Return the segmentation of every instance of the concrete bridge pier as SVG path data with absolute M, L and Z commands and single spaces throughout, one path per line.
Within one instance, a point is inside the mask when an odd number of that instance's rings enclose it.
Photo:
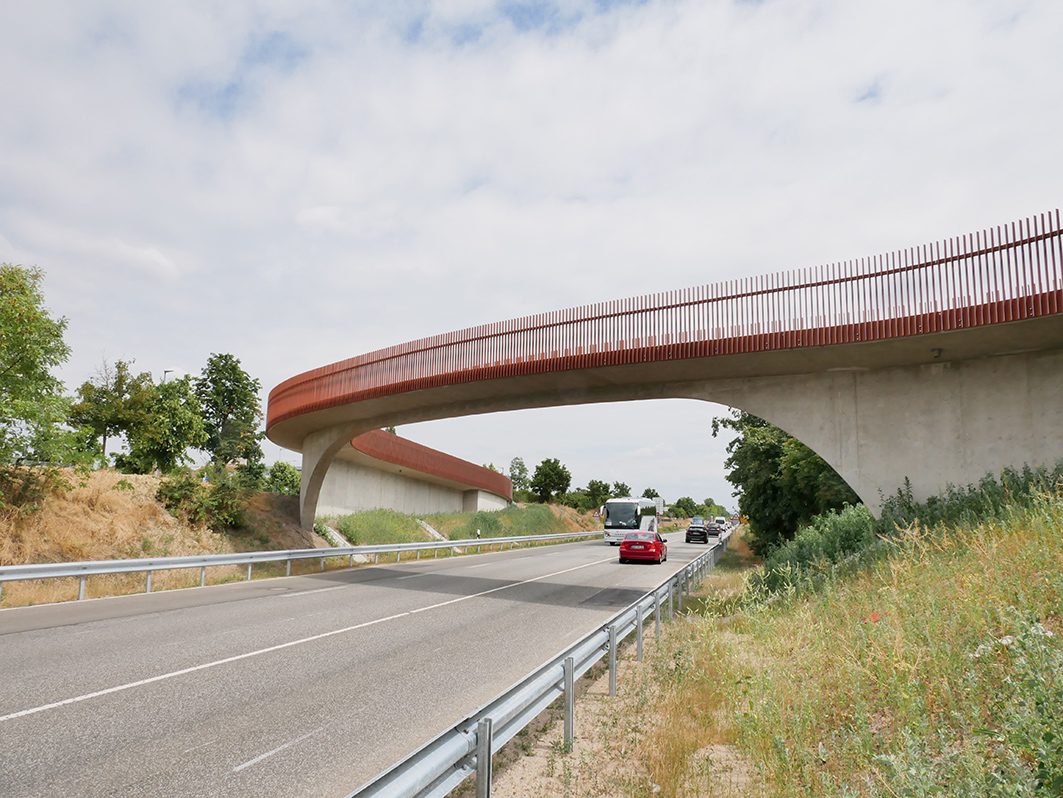
M 924 499 L 952 485 L 966 485 L 1008 466 L 1051 466 L 1063 458 L 1063 350 L 1055 349 L 878 369 L 848 368 L 807 374 L 706 382 L 683 395 L 744 409 L 780 427 L 821 455 L 848 483 L 873 512 L 909 478 L 916 499 Z
M 304 440 L 302 451 L 302 464 L 300 494 L 300 522 L 303 529 L 313 530 L 318 502 L 325 477 L 337 453 L 357 435 L 367 430 L 363 425 L 341 424 L 317 430 L 308 434 Z

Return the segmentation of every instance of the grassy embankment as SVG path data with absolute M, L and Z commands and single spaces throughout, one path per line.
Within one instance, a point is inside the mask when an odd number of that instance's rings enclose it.
M 446 537 L 456 541 L 475 538 L 478 528 L 484 538 L 557 533 L 598 529 L 598 520 L 566 507 L 531 504 L 533 505 L 512 505 L 502 511 L 467 513 L 435 513 L 419 517 Z M 386 510 L 372 510 L 324 520 L 354 545 L 427 541 L 432 539 L 417 522 L 417 516 Z
M 607 793 L 640 796 L 1061 796 L 1063 792 L 1063 497 L 1058 473 L 1049 476 L 1047 492 L 986 486 L 914 508 L 932 524 L 912 520 L 884 540 L 863 508 L 850 509 L 806 529 L 793 544 L 769 557 L 766 568 L 747 570 L 736 551 L 728 555 L 703 595 L 655 649 L 641 679 L 629 684 L 610 726 L 631 731 L 623 747 L 638 752 L 636 768 L 613 766 Z M 588 774 L 581 781 L 601 795 L 603 779 Z M 589 796 L 576 785 L 568 794 Z M 590 764 L 609 772 L 609 764 Z

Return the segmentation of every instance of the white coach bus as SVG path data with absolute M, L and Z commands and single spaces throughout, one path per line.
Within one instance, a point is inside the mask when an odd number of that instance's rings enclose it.
M 605 540 L 611 545 L 618 545 L 629 532 L 639 530 L 644 531 L 657 532 L 657 506 L 653 499 L 626 497 L 609 499 L 602 508 L 601 514 L 603 519 Z

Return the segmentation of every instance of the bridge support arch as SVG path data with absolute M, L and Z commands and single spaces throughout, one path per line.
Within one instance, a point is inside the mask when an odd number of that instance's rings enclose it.
M 302 451 L 302 464 L 300 494 L 300 522 L 303 529 L 312 530 L 314 525 L 317 507 L 325 477 L 336 455 L 342 447 L 349 444 L 353 437 L 366 430 L 363 426 L 337 425 L 312 432 L 304 440 Z

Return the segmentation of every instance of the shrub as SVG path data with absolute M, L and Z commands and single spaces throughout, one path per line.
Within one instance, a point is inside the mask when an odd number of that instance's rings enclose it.
M 921 502 L 913 499 L 910 482 L 885 502 L 877 521 L 863 505 L 853 506 L 815 516 L 800 528 L 793 539 L 774 549 L 766 556 L 763 569 L 750 576 L 744 594 L 737 600 L 738 604 L 756 603 L 783 593 L 795 595 L 843 572 L 858 568 L 883 556 L 888 549 L 880 541 L 893 538 L 916 525 L 928 528 L 964 526 L 1003 518 L 1010 509 L 1029 507 L 1038 496 L 1053 493 L 1063 488 L 1063 462 L 1052 468 L 1004 469 L 998 478 L 988 475 L 976 484 L 960 488 L 949 486 L 944 493 Z M 736 601 L 727 601 L 727 608 L 732 610 Z
M 277 461 L 270 467 L 265 482 L 265 489 L 270 492 L 282 495 L 299 495 L 301 484 L 301 473 L 296 467 L 284 461 Z
M 16 515 L 28 515 L 38 511 L 46 498 L 53 492 L 71 487 L 60 471 L 51 465 L 42 467 L 0 467 L 0 512 Z
M 209 485 L 204 485 L 200 474 L 189 469 L 183 469 L 162 480 L 156 496 L 171 513 L 184 519 L 193 526 L 206 526 L 216 531 L 228 528 L 237 528 L 243 525 L 245 508 L 248 497 L 248 490 L 238 475 L 232 475 L 223 470 L 218 470 Z

